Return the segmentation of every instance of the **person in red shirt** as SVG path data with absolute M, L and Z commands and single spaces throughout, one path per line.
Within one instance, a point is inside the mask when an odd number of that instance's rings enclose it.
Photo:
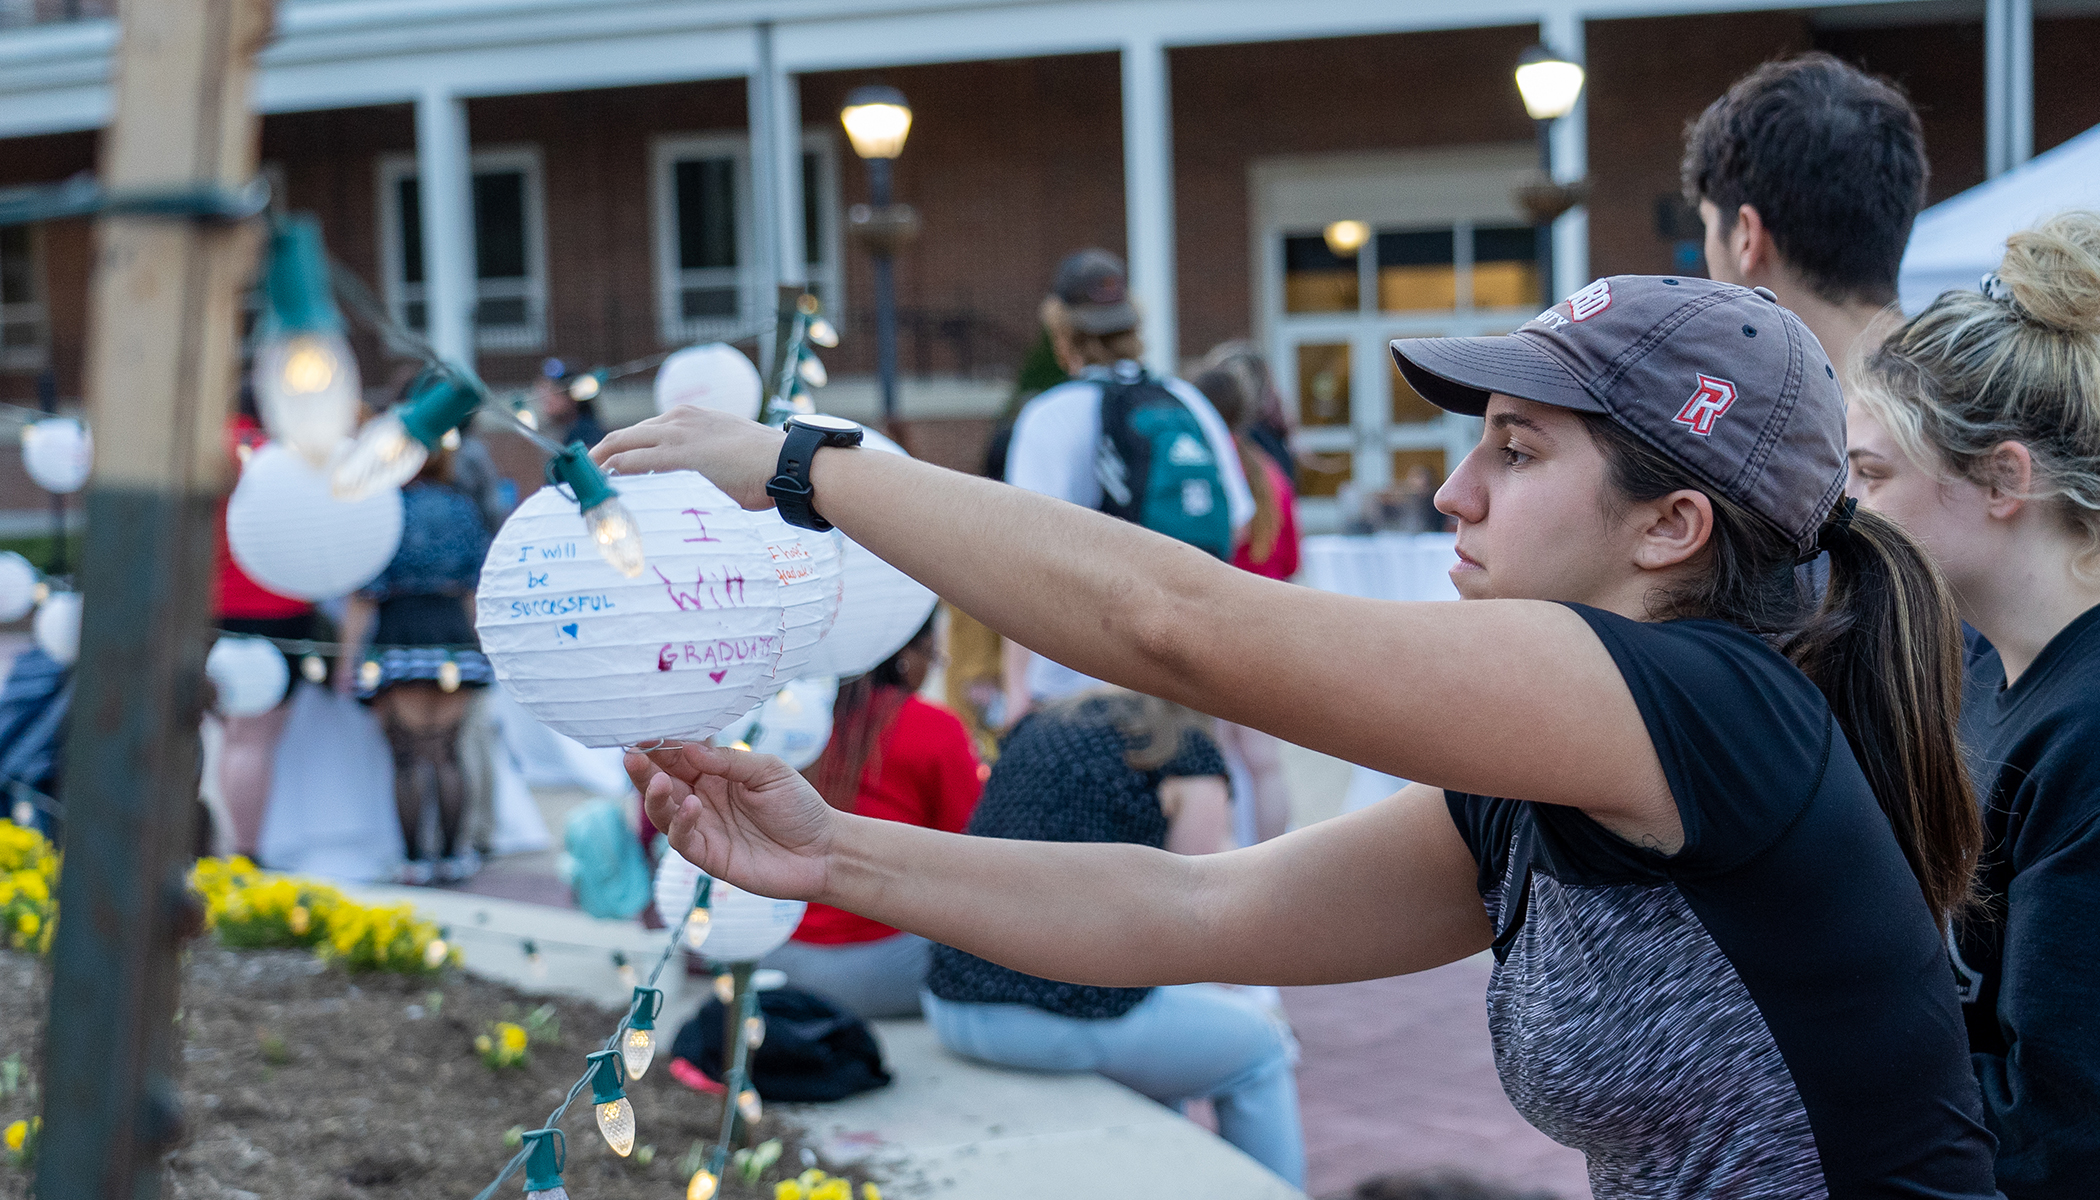
M 930 619 L 910 643 L 874 670 L 842 685 L 835 705 L 833 732 L 822 756 L 805 773 L 829 804 L 844 811 L 957 833 L 967 825 L 982 787 L 982 769 L 964 724 L 954 713 L 917 697 L 935 658 L 933 623 Z M 838 908 L 812 902 L 791 940 L 764 959 L 761 965 L 785 971 L 791 986 L 818 994 L 862 1018 L 916 1016 L 932 943 Z
M 254 857 L 271 790 L 277 748 L 289 714 L 290 704 L 282 701 L 269 711 L 251 716 L 223 716 L 224 740 L 219 763 L 219 785 L 230 827 L 230 847 L 234 853 Z M 255 581 L 234 561 L 228 546 L 225 521 L 226 501 L 219 501 L 213 600 L 216 628 L 225 632 L 296 640 L 316 637 L 316 613 L 312 604 L 271 592 Z M 249 388 L 243 386 L 240 410 L 228 421 L 226 450 L 237 467 L 268 438 L 255 414 Z M 300 664 L 286 655 L 292 681 L 300 678 Z

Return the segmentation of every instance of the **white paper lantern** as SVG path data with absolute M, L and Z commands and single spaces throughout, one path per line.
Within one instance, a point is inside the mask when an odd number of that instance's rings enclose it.
M 682 349 L 669 356 L 659 368 L 654 385 L 655 409 L 662 414 L 681 404 L 725 412 L 747 419 L 757 419 L 763 394 L 760 374 L 747 356 L 724 343 L 714 343 Z
M 36 570 L 23 555 L 9 551 L 0 554 L 0 623 L 18 621 L 35 607 L 35 595 L 38 578 Z
M 822 602 L 825 591 L 837 587 L 835 571 L 771 514 L 747 512 L 695 471 L 615 477 L 612 482 L 640 531 L 647 567 L 636 579 L 623 577 L 596 552 L 573 501 L 558 489 L 544 488 L 521 505 L 497 535 L 482 571 L 476 617 L 484 650 L 509 693 L 544 724 L 591 747 L 634 745 L 658 739 L 702 740 L 747 711 L 779 686 L 773 677 L 787 640 L 789 610 Z
M 784 633 L 781 657 L 775 668 L 775 680 L 790 681 L 809 673 L 808 664 L 834 625 L 843 597 L 842 549 L 845 539 L 834 531 L 815 531 L 787 525 L 773 509 L 756 515 L 766 519 L 782 555 L 775 564 L 776 573 L 787 587 L 784 596 Z
M 821 755 L 831 736 L 838 681 L 832 677 L 815 677 L 790 682 L 746 716 L 722 731 L 719 742 L 741 742 L 754 752 L 776 755 L 797 771 L 808 769 Z
M 38 647 L 62 667 L 71 667 L 78 657 L 82 606 L 80 594 L 72 592 L 53 592 L 43 601 L 32 624 L 34 639 Z
M 696 929 L 685 930 L 684 942 L 710 961 L 722 963 L 755 962 L 786 942 L 799 924 L 808 905 L 802 901 L 769 899 L 716 878 L 710 888 L 703 940 L 694 946 Z M 673 850 L 666 850 L 659 864 L 654 888 L 659 913 L 675 928 L 680 924 L 682 914 L 691 912 L 691 903 L 702 871 Z
M 264 588 L 295 599 L 320 600 L 341 597 L 370 582 L 385 568 L 399 547 L 404 516 L 400 490 L 386 487 L 355 501 L 338 500 L 332 492 L 327 470 L 314 467 L 295 451 L 272 441 L 249 456 L 227 508 L 226 521 L 230 552 L 242 569 Z
M 92 462 L 92 441 L 90 433 L 81 422 L 72 418 L 59 417 L 41 420 L 27 426 L 21 431 L 21 448 L 26 471 L 39 486 L 52 493 L 67 494 L 78 491 L 87 482 Z
M 799 673 L 805 676 L 854 676 L 871 670 L 902 648 L 930 617 L 937 599 L 933 592 L 841 534 L 841 596 L 837 618 Z M 906 452 L 893 441 L 873 430 L 866 430 L 863 446 L 903 456 Z
M 229 716 L 254 716 L 270 711 L 283 699 L 289 682 L 289 669 L 283 654 L 268 639 L 223 635 L 215 643 L 206 660 L 205 669 L 216 690 L 218 711 Z

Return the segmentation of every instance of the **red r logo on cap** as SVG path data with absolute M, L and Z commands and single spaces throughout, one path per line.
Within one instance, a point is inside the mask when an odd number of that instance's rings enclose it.
M 1573 321 L 1581 322 L 1606 310 L 1611 302 L 1609 279 L 1598 279 L 1570 296 L 1567 301 Z
M 1732 382 L 1701 373 L 1697 375 L 1698 388 L 1673 419 L 1701 437 L 1710 435 L 1716 421 L 1725 414 L 1736 400 L 1738 390 Z

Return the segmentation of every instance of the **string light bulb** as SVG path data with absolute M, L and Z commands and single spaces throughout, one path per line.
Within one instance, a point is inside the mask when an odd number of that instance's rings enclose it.
M 309 654 L 302 657 L 300 667 L 302 676 L 309 682 L 317 685 L 325 682 L 327 677 L 327 668 L 325 660 L 319 655 Z
M 578 504 L 587 530 L 608 563 L 628 578 L 639 577 L 646 565 L 638 525 L 618 498 L 603 472 L 591 462 L 583 443 L 575 442 L 548 461 L 547 482 L 568 485 Z
M 715 976 L 713 987 L 716 997 L 725 1005 L 731 1003 L 735 995 L 735 982 L 732 975 L 726 972 Z
M 743 1034 L 748 1049 L 756 1050 L 763 1045 L 766 1034 L 766 1025 L 763 1016 L 754 1015 L 746 1018 L 743 1024 Z
M 595 371 L 576 376 L 569 385 L 568 392 L 572 400 L 579 403 L 591 401 L 601 394 L 604 377 Z
M 261 343 L 255 357 L 253 379 L 263 422 L 273 438 L 289 446 L 316 466 L 324 466 L 354 429 L 362 398 L 361 378 L 330 290 L 327 259 L 318 222 L 310 215 L 301 214 L 278 219 L 270 234 Z
M 619 1156 L 626 1157 L 632 1152 L 636 1135 L 636 1121 L 631 1103 L 625 1094 L 621 1082 L 622 1069 L 620 1051 L 608 1050 L 588 1055 L 588 1061 L 594 1064 L 591 1079 L 593 1111 L 599 1131 L 611 1149 Z
M 835 348 L 839 343 L 839 335 L 835 327 L 827 320 L 820 318 L 813 318 L 808 321 L 804 336 L 810 343 L 825 349 Z
M 755 1125 L 759 1123 L 763 1114 L 763 1104 L 756 1090 L 746 1088 L 737 1095 L 736 1104 L 739 1115 L 748 1123 Z
M 637 976 L 634 968 L 623 952 L 617 950 L 612 953 L 611 960 L 614 966 L 616 974 L 623 986 L 636 987 Z
M 524 1188 L 525 1200 L 569 1200 L 560 1172 L 565 1165 L 566 1149 L 565 1134 L 558 1128 L 549 1127 L 526 1132 L 522 1136 L 529 1147 Z
M 530 976 L 537 981 L 546 977 L 546 966 L 540 950 L 535 942 L 528 939 L 523 942 L 521 946 Z
M 633 993 L 629 1026 L 621 1040 L 621 1053 L 629 1080 L 640 1080 L 653 1059 L 656 1048 L 654 1036 L 655 1020 L 660 1013 L 664 997 L 661 990 L 636 986 Z
M 798 364 L 798 373 L 803 381 L 810 387 L 819 388 L 826 386 L 828 382 L 828 372 L 820 360 L 812 354 L 805 353 Z
M 461 673 L 457 661 L 449 657 L 438 665 L 437 682 L 442 692 L 449 693 L 456 692 L 461 685 Z
M 711 916 L 706 908 L 694 908 L 689 912 L 684 929 L 684 938 L 687 949 L 697 952 L 702 949 L 711 930 Z
M 331 490 L 338 499 L 353 501 L 387 488 L 398 488 L 414 478 L 434 451 L 445 445 L 448 437 L 456 447 L 458 425 L 469 419 L 481 401 L 480 391 L 460 375 L 440 365 L 425 370 L 410 387 L 407 400 L 366 423 L 349 451 L 330 473 Z
M 689 1183 L 686 1194 L 686 1200 L 712 1200 L 719 1188 L 719 1182 L 713 1174 L 704 1167 L 694 1173 Z

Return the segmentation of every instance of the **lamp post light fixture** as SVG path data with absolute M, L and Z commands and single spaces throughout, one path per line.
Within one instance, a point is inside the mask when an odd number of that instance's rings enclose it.
M 1323 239 L 1331 252 L 1339 258 L 1352 259 L 1370 239 L 1370 226 L 1362 220 L 1344 219 L 1329 223 L 1323 229 Z
M 868 247 L 875 264 L 878 365 L 883 421 L 893 437 L 897 431 L 896 358 L 896 317 L 892 263 L 895 252 L 917 235 L 918 217 L 909 207 L 892 202 L 891 162 L 902 153 L 912 122 L 911 108 L 902 93 L 888 86 L 873 85 L 856 88 L 847 97 L 839 116 L 856 153 L 868 164 L 870 204 L 853 206 L 849 213 L 849 226 L 854 237 Z
M 1571 113 L 1579 99 L 1586 77 L 1581 65 L 1562 58 L 1535 44 L 1521 56 L 1514 78 L 1526 111 L 1535 122 L 1543 181 L 1517 189 L 1517 202 L 1531 217 L 1537 229 L 1537 260 L 1543 305 L 1550 306 L 1558 300 L 1553 277 L 1553 222 L 1563 213 L 1581 202 L 1586 189 L 1581 184 L 1559 185 L 1554 178 L 1551 134 L 1553 122 Z

